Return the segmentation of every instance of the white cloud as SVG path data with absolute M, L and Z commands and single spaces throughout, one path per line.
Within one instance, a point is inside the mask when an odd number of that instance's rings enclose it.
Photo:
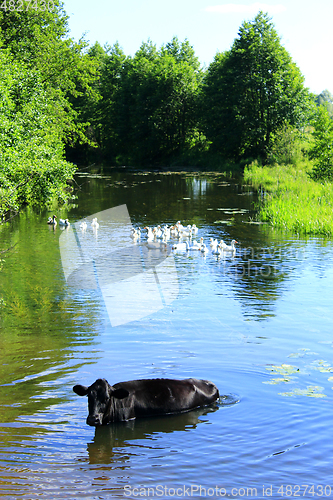
M 276 14 L 282 12 L 286 10 L 285 6 L 281 4 L 271 5 L 263 3 L 255 3 L 247 5 L 245 4 L 233 4 L 229 3 L 229 4 L 210 6 L 205 9 L 205 11 L 226 14 L 230 13 L 255 14 L 260 11 L 267 12 L 271 14 Z

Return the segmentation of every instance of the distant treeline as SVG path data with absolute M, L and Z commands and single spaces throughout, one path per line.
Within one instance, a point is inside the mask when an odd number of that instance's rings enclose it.
M 291 139 L 304 138 L 304 131 L 313 122 L 317 104 L 323 104 L 332 113 L 333 107 L 331 94 L 326 90 L 319 96 L 312 95 L 304 85 L 304 77 L 283 46 L 268 15 L 260 12 L 253 21 L 243 23 L 230 50 L 216 55 L 207 69 L 203 69 L 189 41 L 180 41 L 175 37 L 168 43 L 158 48 L 150 41 L 143 43 L 134 56 L 126 56 L 118 43 L 111 47 L 102 47 L 97 43 L 88 50 L 88 54 L 98 65 L 99 77 L 96 83 L 96 92 L 92 98 L 85 95 L 71 101 L 74 107 L 80 114 L 82 122 L 90 122 L 87 133 L 96 150 L 92 151 L 90 146 L 73 142 L 67 151 L 73 161 L 82 161 L 96 157 L 96 153 L 113 165 L 132 165 L 141 167 L 183 165 L 222 165 L 228 162 L 245 162 L 252 158 L 265 162 L 283 161 L 291 156 L 290 147 L 285 148 Z
M 74 176 L 75 164 L 105 159 L 110 165 L 130 165 L 144 168 L 183 165 L 206 165 L 221 166 L 227 162 L 245 163 L 254 158 L 264 163 L 292 161 L 296 150 L 295 143 L 320 122 L 331 121 L 332 97 L 328 90 L 315 97 L 304 87 L 304 78 L 281 42 L 268 15 L 260 11 L 253 21 L 243 23 L 230 50 L 217 54 L 207 69 L 203 69 L 189 41 L 180 41 L 176 38 L 159 48 L 150 41 L 143 43 L 134 56 L 126 56 L 119 45 L 101 47 L 97 42 L 91 48 L 83 39 L 77 42 L 69 37 L 68 18 L 60 1 L 56 0 L 54 11 L 38 11 L 28 8 L 21 11 L 0 9 L 0 215 L 17 210 L 24 204 L 40 205 L 55 201 L 66 201 L 72 196 L 66 181 Z M 320 103 L 321 115 L 316 111 Z

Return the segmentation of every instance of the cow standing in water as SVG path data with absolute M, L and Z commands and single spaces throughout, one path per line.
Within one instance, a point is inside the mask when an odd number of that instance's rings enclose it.
M 88 396 L 88 404 L 89 414 L 86 421 L 88 425 L 93 426 L 105 425 L 112 422 L 124 421 L 137 418 L 179 413 L 191 410 L 200 407 L 209 405 L 218 399 L 219 392 L 216 386 L 209 381 L 190 378 L 184 380 L 162 379 L 145 379 L 118 383 L 112 386 L 104 379 L 98 379 L 90 386 L 75 385 L 72 390 L 80 396 Z

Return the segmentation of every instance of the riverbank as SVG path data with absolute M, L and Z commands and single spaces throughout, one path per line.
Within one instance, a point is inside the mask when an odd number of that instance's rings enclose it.
M 299 162 L 296 166 L 292 165 L 259 166 L 255 161 L 244 169 L 244 181 L 252 185 L 261 192 L 258 205 L 258 220 L 268 222 L 276 228 L 288 230 L 294 233 L 301 234 L 332 236 L 333 232 L 333 184 L 329 182 L 314 182 L 307 173 L 312 169 L 310 162 Z

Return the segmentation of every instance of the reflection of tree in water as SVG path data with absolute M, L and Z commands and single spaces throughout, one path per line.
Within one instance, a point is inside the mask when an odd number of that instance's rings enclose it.
M 1 335 L 0 346 L 0 377 L 1 381 L 0 394 L 0 416 L 2 422 L 12 422 L 21 416 L 33 415 L 38 411 L 43 411 L 51 405 L 63 403 L 65 399 L 58 390 L 55 381 L 76 369 L 83 361 L 80 355 L 71 357 L 77 341 L 89 344 L 93 344 L 99 315 L 97 298 L 87 293 L 69 293 L 64 280 L 60 259 L 58 239 L 61 231 L 50 231 L 44 216 L 38 216 L 28 209 L 14 220 L 4 235 L 4 243 L 8 246 L 17 241 L 13 252 L 6 258 L 6 264 L 1 274 L 0 293 L 5 303 L 1 309 L 0 326 Z
M 238 190 L 238 185 L 226 179 L 225 174 L 210 172 L 205 173 L 195 172 L 135 172 L 128 170 L 124 173 L 105 167 L 96 170 L 93 176 L 83 179 L 78 176 L 78 182 L 81 186 L 80 195 L 80 207 L 84 206 L 89 199 L 89 211 L 98 212 L 125 203 L 131 216 L 132 223 L 137 225 L 169 223 L 174 223 L 180 220 L 184 222 L 200 224 L 210 216 L 216 216 L 207 212 L 207 206 L 228 207 L 238 207 L 239 199 L 235 199 L 235 194 Z
M 299 266 L 299 258 L 300 252 L 292 246 L 285 245 L 275 246 L 259 248 L 246 247 L 238 249 L 236 258 L 231 259 L 229 258 L 221 259 L 220 270 L 232 286 L 235 293 L 241 304 L 244 311 L 244 316 L 248 318 L 254 318 L 261 320 L 274 316 L 275 304 L 283 292 L 286 288 L 286 283 L 291 280 L 291 276 Z

